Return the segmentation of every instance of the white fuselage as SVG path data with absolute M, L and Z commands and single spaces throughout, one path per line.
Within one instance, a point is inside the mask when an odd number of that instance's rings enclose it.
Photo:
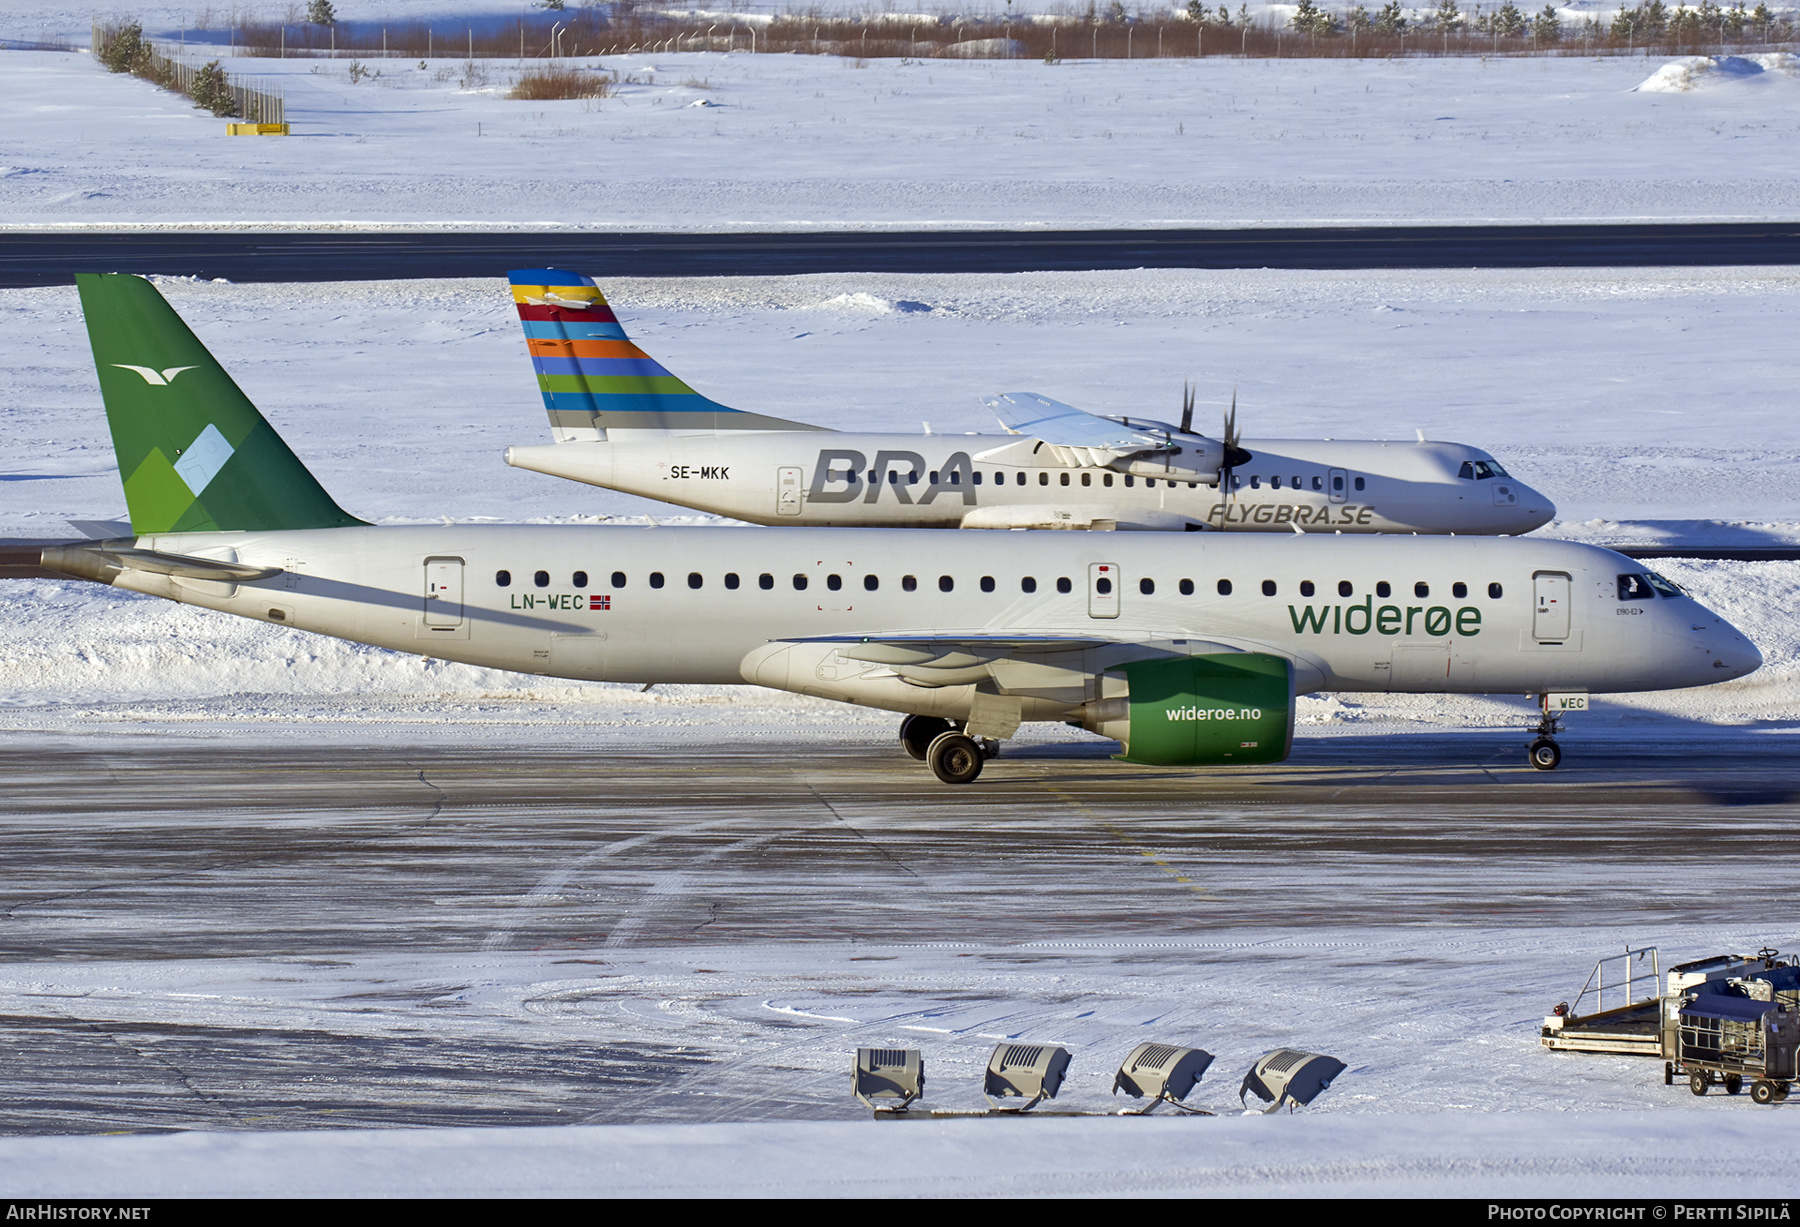
M 1040 688 L 1019 673 L 1025 719 L 1062 719 L 1071 705 L 1096 696 L 1095 677 L 1131 655 L 1253 649 L 1293 660 L 1298 691 L 1625 692 L 1694 686 L 1741 676 L 1760 665 L 1760 654 L 1737 630 L 1685 595 L 1621 601 L 1619 576 L 1644 570 L 1630 559 L 1596 547 L 1546 540 L 1300 537 L 1065 533 L 945 534 L 874 530 L 492 526 L 483 525 L 170 535 L 138 539 L 138 548 L 284 569 L 270 578 L 235 584 L 126 569 L 111 582 L 142 592 L 392 649 L 527 673 L 606 681 L 761 684 L 902 711 L 954 716 L 972 687 L 919 688 L 818 644 L 771 645 L 826 636 L 1024 632 L 1080 636 L 1109 644 L 1076 662 L 1076 675 Z M 1114 583 L 1096 589 L 1102 565 Z
M 607 438 L 507 449 L 508 464 L 759 524 L 821 527 L 1219 529 L 1228 531 L 1520 535 L 1549 522 L 1555 511 L 1550 499 L 1509 477 L 1464 477 L 1463 470 L 1486 472 L 1489 454 L 1462 444 L 1311 440 L 1246 440 L 1252 459 L 1238 467 L 1223 494 L 1216 474 L 1183 473 L 1154 457 L 1132 461 L 1125 469 L 1065 467 L 1048 447 L 1001 435 L 881 435 L 807 431 L 683 434 L 653 431 L 612 431 Z

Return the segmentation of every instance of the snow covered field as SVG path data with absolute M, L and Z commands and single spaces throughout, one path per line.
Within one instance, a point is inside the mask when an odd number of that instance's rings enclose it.
M 1515 221 L 1795 219 L 1800 216 L 1800 82 L 1788 71 L 1688 74 L 1677 92 L 1637 91 L 1666 61 L 1641 58 L 1117 61 L 902 61 L 718 54 L 608 57 L 601 66 L 631 81 L 607 101 L 517 102 L 504 97 L 517 66 L 480 61 L 488 82 L 461 89 L 455 61 L 378 61 L 381 76 L 352 84 L 344 60 L 227 59 L 226 67 L 285 93 L 292 138 L 226 138 L 223 122 L 142 81 L 107 74 L 84 53 L 2 52 L 0 62 L 0 224 L 23 227 L 212 224 L 637 228 L 669 229 L 972 226 L 1079 227 Z

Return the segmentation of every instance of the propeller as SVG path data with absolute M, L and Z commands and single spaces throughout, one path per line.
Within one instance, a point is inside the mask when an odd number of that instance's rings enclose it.
M 1195 405 L 1195 391 L 1189 382 L 1184 381 L 1184 397 L 1180 428 L 1181 434 L 1191 434 L 1192 421 Z
M 1221 465 L 1219 471 L 1219 482 L 1221 513 L 1220 528 L 1226 528 L 1227 501 L 1230 495 L 1234 467 L 1252 460 L 1252 454 L 1240 446 L 1236 416 L 1236 399 L 1237 391 L 1234 387 L 1230 406 L 1224 418 Z M 1187 407 L 1191 412 L 1191 397 Z

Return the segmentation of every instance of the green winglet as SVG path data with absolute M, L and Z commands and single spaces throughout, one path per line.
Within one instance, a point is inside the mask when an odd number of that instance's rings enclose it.
M 79 274 L 76 278 L 134 534 L 305 529 L 365 525 L 338 506 L 148 280 L 132 275 Z

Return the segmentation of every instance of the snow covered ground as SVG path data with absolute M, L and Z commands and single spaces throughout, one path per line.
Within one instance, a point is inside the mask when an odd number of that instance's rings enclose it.
M 227 138 L 222 122 L 141 81 L 107 74 L 84 53 L 0 52 L 0 226 L 213 224 L 641 228 L 670 229 L 971 226 L 1075 227 L 1516 221 L 1793 219 L 1800 216 L 1800 83 L 1788 71 L 1698 72 L 1684 66 L 1678 92 L 1636 89 L 1666 63 L 1635 58 L 1345 60 L 911 61 L 732 54 L 629 55 L 588 62 L 629 80 L 607 101 L 517 102 L 504 97 L 517 65 L 480 61 L 486 80 L 462 89 L 455 61 L 380 60 L 380 76 L 353 84 L 345 60 L 227 60 L 226 67 L 286 94 L 292 138 Z

